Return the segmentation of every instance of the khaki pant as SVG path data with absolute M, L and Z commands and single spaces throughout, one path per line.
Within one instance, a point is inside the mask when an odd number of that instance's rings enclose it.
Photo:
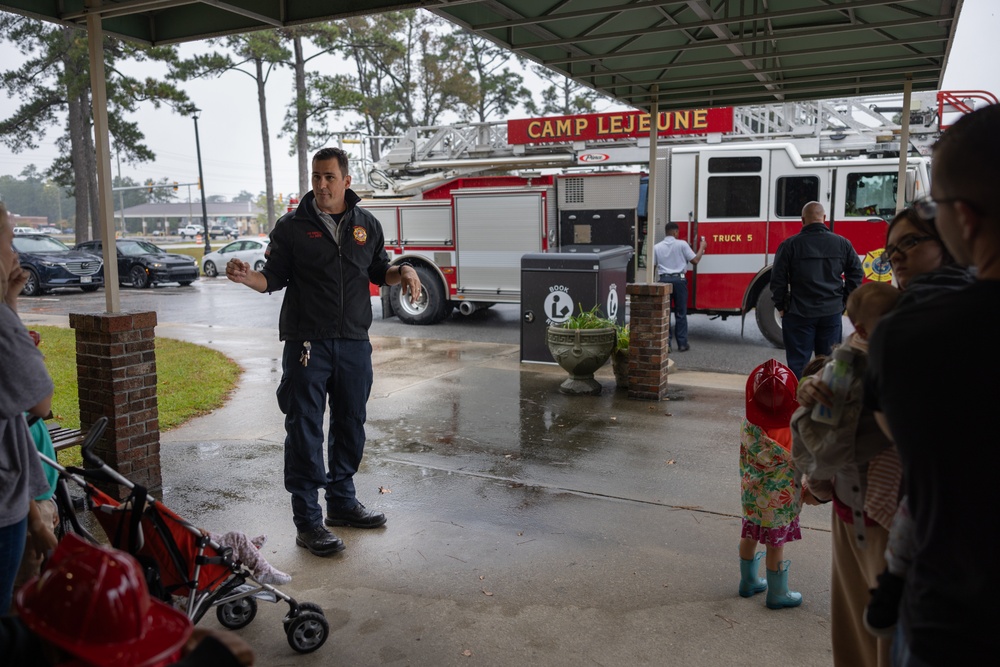
M 888 538 L 888 530 L 878 525 L 866 527 L 866 546 L 860 549 L 855 540 L 853 526 L 843 521 L 834 512 L 832 523 L 831 630 L 834 665 L 838 667 L 891 667 L 890 654 L 892 640 L 876 638 L 864 628 L 862 618 L 870 596 L 869 589 L 876 587 L 876 578 L 884 569 L 886 565 L 884 554 Z
M 15 579 L 15 590 L 40 573 L 40 569 L 43 561 L 43 555 L 35 550 L 29 535 L 18 573 Z M 36 501 L 42 521 L 54 529 L 58 524 L 59 520 L 57 508 L 53 499 Z

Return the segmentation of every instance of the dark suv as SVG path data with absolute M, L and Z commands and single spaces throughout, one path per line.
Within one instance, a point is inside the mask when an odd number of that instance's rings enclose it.
M 101 257 L 85 251 L 73 250 L 57 239 L 43 234 L 24 234 L 14 236 L 13 246 L 18 255 L 20 264 L 28 273 L 28 280 L 21 292 L 26 296 L 39 296 L 52 289 L 68 287 L 79 288 L 86 292 L 95 291 L 103 285 L 103 261 Z

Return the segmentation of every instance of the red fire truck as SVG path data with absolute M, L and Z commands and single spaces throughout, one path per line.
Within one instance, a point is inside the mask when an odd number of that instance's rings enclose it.
M 833 102 L 816 103 L 812 124 L 773 128 L 776 110 L 763 108 L 691 111 L 689 116 L 660 116 L 659 127 L 681 132 L 665 140 L 690 142 L 658 149 L 656 210 L 651 218 L 646 210 L 644 174 L 637 172 L 579 172 L 554 175 L 470 176 L 483 170 L 560 166 L 568 168 L 634 164 L 648 161 L 649 119 L 636 112 L 511 121 L 504 137 L 491 137 L 491 124 L 473 125 L 474 138 L 442 138 L 442 128 L 422 141 L 416 135 L 393 150 L 368 179 L 381 187 L 363 205 L 378 217 L 385 230 L 386 246 L 394 261 L 408 260 L 416 269 L 425 288 L 418 304 L 402 298 L 398 287 L 382 289 L 383 313 L 413 324 L 434 324 L 457 308 L 465 315 L 498 303 L 520 303 L 520 256 L 571 245 L 630 245 L 635 251 L 628 279 L 644 279 L 646 220 L 653 224 L 652 241 L 661 239 L 666 221 L 679 222 L 683 239 L 707 238 L 707 254 L 689 275 L 689 312 L 743 317 L 755 308 L 758 326 L 768 341 L 781 346 L 780 323 L 769 294 L 770 266 L 779 242 L 799 231 L 802 205 L 814 200 L 825 204 L 831 229 L 850 240 L 861 258 L 868 280 L 891 280 L 888 264 L 881 259 L 888 218 L 894 215 L 898 173 L 899 136 L 882 126 L 871 127 L 855 122 L 856 111 Z M 906 203 L 928 193 L 929 158 L 921 156 L 906 159 Z M 937 130 L 938 115 L 915 127 L 914 146 L 926 147 Z M 782 105 L 789 118 L 811 118 L 793 105 Z M 840 122 L 819 122 L 825 103 Z M 464 146 L 465 155 L 441 155 L 442 147 Z M 383 196 L 415 193 L 415 197 L 403 200 Z M 421 156 L 420 145 L 432 147 Z

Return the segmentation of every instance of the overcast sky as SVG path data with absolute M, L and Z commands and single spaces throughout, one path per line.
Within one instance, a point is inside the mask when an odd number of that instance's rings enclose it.
M 264 190 L 262 146 L 255 85 L 249 76 L 232 72 L 217 79 L 192 81 L 183 84 L 192 100 L 202 109 L 199 126 L 206 192 L 231 198 L 244 189 L 255 194 Z M 995 0 L 965 0 L 944 81 L 944 88 L 951 90 L 984 89 L 1000 95 L 1000 69 L 995 66 L 993 43 L 1000 34 L 1000 3 Z M 148 145 L 157 156 L 156 162 L 134 167 L 122 164 L 122 174 L 140 182 L 164 178 L 184 183 L 198 180 L 193 120 L 176 115 L 166 108 L 154 109 L 148 105 L 138 117 Z M 286 196 L 297 191 L 297 170 L 295 159 L 289 155 L 289 137 L 278 137 L 292 89 L 291 72 L 278 69 L 267 86 L 268 107 L 275 192 Z M 54 141 L 62 132 L 60 128 L 52 128 L 37 150 L 14 154 L 0 145 L 0 174 L 18 175 L 29 163 L 45 170 L 56 156 Z M 6 69 L 23 57 L 7 43 L 0 46 L 0 67 Z M 17 108 L 18 100 L 0 96 L 0 117 L 8 117 Z M 182 55 L 188 55 L 205 48 L 205 43 L 181 44 Z M 185 200 L 188 194 L 182 188 L 179 199 Z M 117 164 L 112 160 L 112 171 L 117 174 Z M 524 116 L 521 110 L 511 117 Z

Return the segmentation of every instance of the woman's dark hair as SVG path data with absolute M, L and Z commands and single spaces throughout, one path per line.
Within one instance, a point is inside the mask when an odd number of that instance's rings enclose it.
M 942 250 L 942 266 L 954 265 L 956 263 L 941 238 L 933 221 L 928 221 L 921 218 L 912 207 L 907 207 L 898 213 L 891 221 L 888 226 L 887 231 L 885 245 L 889 245 L 888 239 L 894 226 L 901 221 L 906 220 L 923 235 L 932 237 Z

